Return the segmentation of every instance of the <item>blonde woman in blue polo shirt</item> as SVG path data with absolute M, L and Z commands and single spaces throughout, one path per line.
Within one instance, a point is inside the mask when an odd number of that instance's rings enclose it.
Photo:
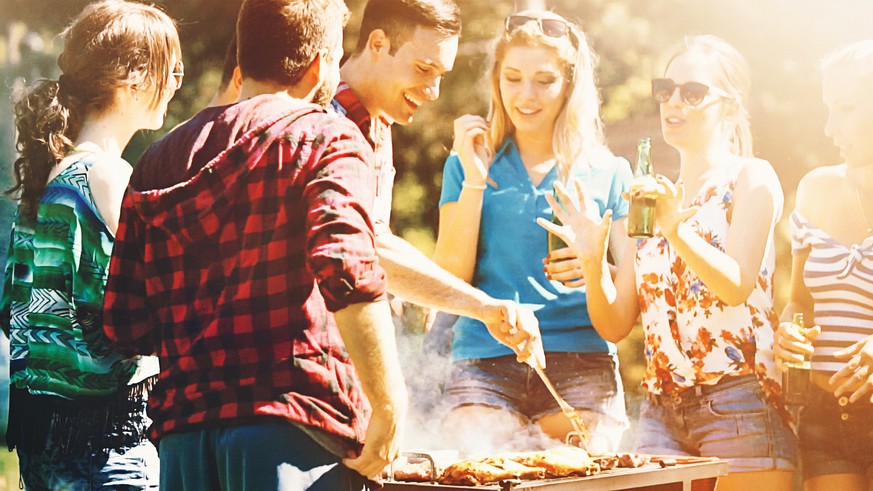
M 593 435 L 594 446 L 614 450 L 627 424 L 615 345 L 592 328 L 586 307 L 586 297 L 580 265 L 568 248 L 548 252 L 548 235 L 536 222 L 537 217 L 551 217 L 552 211 L 544 196 L 553 192 L 554 183 L 575 176 L 597 191 L 591 197 L 602 213 L 611 209 L 616 222 L 610 242 L 615 251 L 623 246 L 627 205 L 622 196 L 632 175 L 627 161 L 614 156 L 605 146 L 593 71 L 595 60 L 582 31 L 562 17 L 547 11 L 525 11 L 509 17 L 490 54 L 491 109 L 488 118 L 468 114 L 455 120 L 453 154 L 446 160 L 441 198 L 439 232 L 434 259 L 438 264 L 492 296 L 518 301 L 532 308 L 538 316 L 547 358 L 547 373 L 561 395 L 581 413 Z M 452 358 L 456 368 L 445 390 L 453 408 L 445 423 L 453 444 L 466 451 L 499 449 L 501 444 L 519 449 L 520 439 L 540 431 L 560 441 L 573 428 L 531 367 L 518 363 L 512 352 L 494 340 L 480 322 L 461 316 L 453 327 Z

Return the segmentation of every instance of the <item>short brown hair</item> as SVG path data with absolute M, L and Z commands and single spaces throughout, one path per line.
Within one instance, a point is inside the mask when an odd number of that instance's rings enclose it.
M 349 12 L 342 0 L 245 0 L 241 7 L 237 25 L 238 63 L 244 77 L 256 80 L 267 80 L 287 86 L 295 85 L 300 81 L 306 69 L 318 53 L 331 47 L 331 33 L 338 28 L 340 35 L 348 19 Z
M 370 34 L 373 30 L 382 29 L 391 42 L 390 55 L 405 42 L 417 28 L 421 27 L 435 30 L 448 36 L 458 36 L 461 31 L 460 10 L 455 0 L 369 0 L 363 13 L 358 41 L 355 50 L 356 54 L 362 52 L 366 46 Z
M 221 91 L 227 88 L 233 78 L 234 69 L 238 66 L 237 59 L 237 39 L 235 31 L 226 50 L 224 63 L 219 88 Z

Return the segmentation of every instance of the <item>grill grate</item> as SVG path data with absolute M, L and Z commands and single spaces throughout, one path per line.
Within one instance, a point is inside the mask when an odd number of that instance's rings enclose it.
M 605 491 L 635 489 L 649 486 L 674 484 L 676 490 L 690 489 L 690 481 L 695 480 L 727 475 L 728 465 L 725 461 L 714 460 L 714 461 L 672 465 L 666 468 L 654 462 L 638 468 L 620 468 L 608 470 L 592 476 L 526 481 L 510 480 L 495 484 L 476 486 L 463 486 L 443 485 L 435 483 L 420 483 L 389 481 L 385 482 L 384 491 L 513 491 L 517 490 L 556 491 Z

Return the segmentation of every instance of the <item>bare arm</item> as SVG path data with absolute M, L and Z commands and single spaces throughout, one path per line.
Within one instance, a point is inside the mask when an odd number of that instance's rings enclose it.
M 393 234 L 387 233 L 376 236 L 376 242 L 380 263 L 387 273 L 389 278 L 388 287 L 389 292 L 416 304 L 442 311 L 478 319 L 483 319 L 490 315 L 484 311 L 492 298 L 439 266 L 413 246 L 403 239 Z
M 608 341 L 617 342 L 627 337 L 635 325 L 640 313 L 634 275 L 634 263 L 636 252 L 636 243 L 626 240 L 626 245 L 614 278 L 607 261 L 583 261 L 583 269 L 585 276 L 589 315 L 595 328 L 602 337 Z
M 367 433 L 364 447 L 359 458 L 344 460 L 346 465 L 371 479 L 377 477 L 388 464 L 397 457 L 399 446 L 399 432 L 402 427 L 407 407 L 407 391 L 401 371 L 394 335 L 394 330 L 387 301 L 352 304 L 334 313 L 336 322 L 347 350 L 360 380 L 364 393 L 371 404 L 373 411 Z
M 474 276 L 477 255 L 479 231 L 484 190 L 472 189 L 464 186 L 458 202 L 446 203 L 440 208 L 440 215 L 438 235 L 433 260 L 439 266 L 466 282 L 471 282 Z
M 627 217 L 612 221 L 609 236 L 609 249 L 616 265 L 609 267 L 614 277 L 618 271 L 618 267 L 622 264 L 627 245 L 629 241 L 627 229 Z
M 97 161 L 91 168 L 89 172 L 89 183 L 96 206 L 111 233 L 115 235 L 118 227 L 123 195 L 131 177 L 132 167 L 125 161 L 119 158 L 115 159 L 104 158 Z
M 675 186 L 663 176 L 657 176 L 666 193 L 658 197 L 657 222 L 663 234 L 686 264 L 717 297 L 729 305 L 740 305 L 746 301 L 754 288 L 760 273 L 761 266 L 781 210 L 783 198 L 778 179 L 768 163 L 759 161 L 746 164 L 740 174 L 734 191 L 735 201 L 727 242 L 724 252 L 713 246 L 704 238 L 698 234 L 683 220 L 691 214 L 679 209 L 684 198 L 684 191 L 681 185 Z
M 454 123 L 455 136 L 453 146 L 464 172 L 464 179 L 457 202 L 445 203 L 440 209 L 440 218 L 437 242 L 433 259 L 435 263 L 465 281 L 471 282 L 475 271 L 483 200 L 488 172 L 491 164 L 492 154 L 486 143 L 488 126 L 484 119 L 475 115 L 465 115 L 456 119 Z

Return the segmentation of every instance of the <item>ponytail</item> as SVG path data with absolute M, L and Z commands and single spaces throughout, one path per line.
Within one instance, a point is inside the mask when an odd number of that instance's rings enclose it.
M 65 86 L 68 82 L 63 75 L 61 80 L 40 80 L 26 92 L 24 96 L 13 104 L 13 111 L 18 134 L 16 146 L 19 156 L 12 165 L 16 184 L 5 193 L 12 195 L 18 193 L 21 201 L 21 214 L 31 218 L 36 217 L 40 200 L 45 189 L 51 169 L 69 152 L 81 128 L 83 112 L 77 99 L 70 88 Z
M 750 118 L 745 105 L 742 105 L 736 126 L 730 137 L 731 150 L 738 156 L 749 157 L 753 157 L 753 139 L 750 124 Z
M 175 67 L 170 66 L 174 55 L 181 62 L 181 52 L 177 30 L 172 19 L 157 8 L 139 3 L 119 0 L 103 0 L 89 3 L 63 33 L 64 51 L 58 58 L 58 66 L 62 74 L 58 80 L 39 80 L 12 106 L 18 132 L 16 147 L 19 157 L 14 161 L 13 170 L 16 183 L 6 194 L 19 195 L 21 202 L 21 215 L 35 219 L 50 172 L 72 148 L 80 133 L 86 117 L 100 114 L 113 106 L 117 90 L 123 87 L 148 88 L 153 96 L 149 106 L 153 109 L 177 87 L 167 77 Z

